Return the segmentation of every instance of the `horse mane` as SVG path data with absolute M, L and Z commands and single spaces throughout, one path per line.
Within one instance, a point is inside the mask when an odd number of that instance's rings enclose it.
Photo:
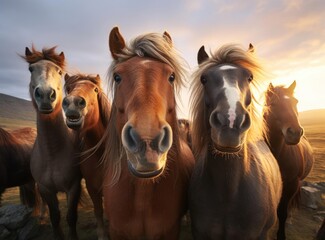
M 181 87 L 185 85 L 187 62 L 180 56 L 178 52 L 173 46 L 170 41 L 164 38 L 162 34 L 152 33 L 148 33 L 137 37 L 130 42 L 130 44 L 125 47 L 120 54 L 117 54 L 118 58 L 112 62 L 108 70 L 108 80 L 113 99 L 112 105 L 115 105 L 114 93 L 116 92 L 117 86 L 113 78 L 113 73 L 117 65 L 130 59 L 136 56 L 146 58 L 151 58 L 169 65 L 174 69 L 175 77 L 173 84 L 176 95 L 179 95 Z M 112 176 L 110 184 L 113 185 L 118 182 L 121 172 L 121 161 L 125 156 L 126 154 L 121 141 L 119 134 L 116 130 L 116 125 L 115 121 L 117 113 L 117 109 L 113 107 L 111 113 L 109 122 L 102 139 L 98 144 L 99 147 L 104 141 L 106 145 L 101 161 L 104 165 L 106 173 Z M 176 152 L 180 148 L 179 135 L 179 130 L 178 128 L 176 111 L 174 111 L 173 122 L 171 126 L 173 130 L 173 146 L 176 145 Z
M 247 110 L 249 111 L 252 123 L 250 129 L 248 130 L 246 142 L 254 142 L 263 138 L 264 126 L 263 122 L 257 107 L 259 104 L 256 97 L 253 93 L 258 92 L 267 74 L 254 54 L 246 50 L 235 44 L 227 44 L 222 46 L 212 54 L 211 52 L 211 57 L 199 65 L 196 71 L 194 72 L 191 87 L 191 116 L 193 124 L 192 127 L 192 141 L 194 153 L 196 157 L 205 159 L 209 142 L 210 136 L 209 119 L 205 111 L 204 89 L 200 79 L 203 72 L 210 68 L 223 64 L 234 64 L 249 70 L 253 75 L 253 81 L 250 83 L 252 95 L 252 102 Z
M 139 36 L 132 40 L 129 45 L 122 49 L 122 53 L 117 54 L 118 58 L 112 62 L 108 70 L 108 81 L 114 94 L 116 86 L 113 77 L 113 73 L 116 67 L 119 63 L 124 62 L 135 56 L 151 58 L 169 65 L 175 70 L 175 79 L 174 84 L 175 92 L 179 95 L 180 88 L 185 85 L 186 80 L 186 70 L 188 66 L 185 60 L 180 55 L 170 42 L 161 34 L 155 33 L 148 33 Z
M 64 86 L 65 92 L 68 88 L 72 89 L 79 83 L 82 81 L 88 81 L 94 84 L 98 87 L 98 101 L 101 120 L 103 124 L 104 127 L 106 127 L 108 123 L 110 114 L 111 106 L 106 95 L 103 91 L 101 84 L 101 79 L 99 75 L 88 75 L 80 73 L 78 73 L 65 79 L 65 83 Z
M 19 55 L 24 59 L 30 64 L 36 63 L 37 62 L 41 60 L 48 60 L 54 63 L 60 67 L 60 68 L 65 69 L 66 64 L 65 59 L 62 59 L 59 54 L 58 55 L 55 51 L 57 47 L 58 46 L 55 46 L 51 48 L 43 48 L 41 52 L 36 50 L 36 49 L 33 44 L 32 47 L 32 55 L 24 56 L 26 55 Z

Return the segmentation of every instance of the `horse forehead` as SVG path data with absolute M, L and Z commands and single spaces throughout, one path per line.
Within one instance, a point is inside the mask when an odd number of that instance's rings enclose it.
M 152 58 L 140 57 L 134 57 L 132 58 L 119 64 L 116 69 L 118 71 L 124 72 L 128 72 L 132 74 L 135 72 L 163 72 L 172 71 L 172 68 L 167 64 Z

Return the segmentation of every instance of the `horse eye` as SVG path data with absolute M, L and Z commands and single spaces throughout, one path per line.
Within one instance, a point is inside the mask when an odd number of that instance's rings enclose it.
M 33 71 L 33 67 L 32 66 L 28 66 L 30 67 L 28 68 L 31 73 Z
M 69 93 L 70 91 L 70 87 L 66 87 L 66 93 Z
M 200 80 L 203 85 L 205 85 L 207 81 L 205 77 L 201 76 Z
M 253 80 L 253 75 L 250 75 L 248 79 L 249 82 L 252 82 Z
M 169 78 L 170 83 L 171 82 L 174 82 L 175 78 L 175 73 L 172 73 Z
M 114 80 L 116 83 L 120 83 L 122 79 L 120 75 L 115 73 L 113 76 Z
M 93 90 L 97 93 L 98 93 L 98 89 L 97 87 Z
M 59 75 L 62 75 L 62 70 L 61 69 L 57 69 L 59 70 L 57 71 Z

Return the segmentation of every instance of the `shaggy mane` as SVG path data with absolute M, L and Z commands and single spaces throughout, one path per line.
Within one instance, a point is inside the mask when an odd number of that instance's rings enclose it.
M 191 87 L 191 116 L 193 124 L 192 130 L 193 130 L 192 134 L 193 148 L 196 159 L 205 159 L 210 138 L 209 118 L 205 111 L 204 89 L 200 79 L 201 75 L 210 68 L 223 64 L 233 64 L 244 68 L 250 71 L 253 75 L 253 80 L 250 84 L 252 95 L 252 102 L 248 108 L 252 123 L 250 129 L 248 130 L 246 142 L 258 141 L 263 138 L 264 127 L 262 118 L 258 112 L 257 105 L 258 107 L 257 97 L 252 94 L 258 92 L 261 84 L 264 80 L 266 73 L 253 53 L 249 52 L 234 44 L 222 45 L 218 50 L 211 54 L 211 57 L 199 65 L 196 71 L 194 72 Z
M 32 51 L 31 49 L 32 55 L 29 56 L 21 55 L 22 58 L 26 60 L 29 64 L 32 64 L 37 62 L 41 60 L 47 60 L 51 61 L 60 67 L 60 68 L 65 69 L 66 64 L 64 59 L 61 58 L 60 55 L 55 52 L 57 46 L 55 46 L 51 48 L 43 48 L 41 52 L 36 50 L 34 46 L 32 46 Z

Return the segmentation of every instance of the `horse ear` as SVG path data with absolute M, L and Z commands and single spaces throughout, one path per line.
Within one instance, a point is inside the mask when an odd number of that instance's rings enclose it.
M 118 27 L 114 27 L 111 31 L 109 35 L 109 46 L 111 54 L 114 59 L 116 59 L 118 58 L 118 54 L 120 54 L 125 47 L 125 41 L 121 34 L 120 33 Z
M 26 58 L 27 56 L 31 56 L 32 54 L 32 53 L 28 47 L 26 47 L 25 50 L 25 54 Z
M 65 81 L 67 81 L 70 77 L 67 72 L 64 77 Z
M 253 53 L 255 52 L 255 48 L 250 42 L 249 45 L 248 52 Z
M 270 83 L 268 87 L 268 90 L 273 92 L 274 91 L 274 87 L 272 83 Z
M 65 59 L 64 51 L 63 53 L 62 51 L 59 55 L 61 61 L 63 62 Z
M 296 81 L 294 80 L 292 84 L 288 87 L 288 89 L 291 94 L 293 94 L 294 91 L 296 86 Z
M 200 64 L 207 60 L 208 58 L 209 60 L 209 57 L 205 50 L 204 45 L 202 46 L 201 47 L 198 52 L 197 58 L 198 64 Z
M 166 30 L 163 34 L 164 39 L 171 45 L 172 45 L 172 39 L 170 35 Z

